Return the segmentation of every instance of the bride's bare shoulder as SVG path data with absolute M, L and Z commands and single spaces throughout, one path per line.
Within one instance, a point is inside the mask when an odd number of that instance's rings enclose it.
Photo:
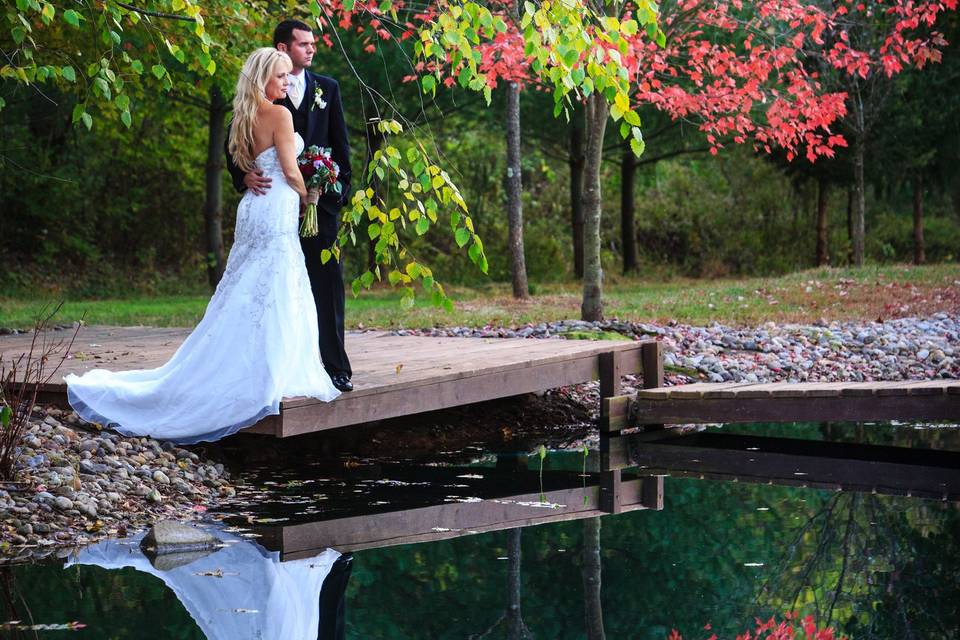
M 273 130 L 289 128 L 293 128 L 293 121 L 291 112 L 281 105 L 269 104 L 261 106 L 258 112 L 258 120 L 263 127 Z

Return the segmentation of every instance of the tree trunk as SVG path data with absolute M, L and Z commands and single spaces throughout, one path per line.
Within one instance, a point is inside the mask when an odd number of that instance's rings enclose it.
M 864 167 L 865 141 L 862 133 L 857 133 L 854 139 L 854 181 L 852 215 L 852 257 L 854 266 L 862 266 L 864 262 L 865 234 L 865 184 Z
M 222 176 L 225 162 L 223 152 L 226 134 L 225 121 L 227 110 L 227 104 L 219 87 L 215 85 L 210 89 L 208 111 L 209 121 L 208 152 L 205 170 L 206 196 L 203 211 L 205 226 L 208 275 L 208 281 L 211 287 L 215 288 L 223 275 L 225 264 L 224 247 L 222 229 L 223 202 L 222 191 Z
M 635 224 L 634 197 L 634 187 L 636 167 L 636 160 L 627 140 L 623 145 L 623 152 L 621 164 L 621 226 L 623 261 L 623 273 L 626 274 L 638 268 L 637 243 Z
M 521 572 L 521 528 L 516 528 L 508 531 L 508 547 L 507 554 L 509 563 L 508 574 L 508 586 L 509 600 L 507 614 L 508 639 L 513 640 L 520 640 L 530 636 L 522 617 L 521 602 L 522 587 Z
M 506 184 L 508 207 L 509 240 L 513 296 L 519 299 L 528 298 L 529 294 L 524 254 L 522 202 L 521 198 L 522 188 L 520 138 L 520 113 L 519 106 L 520 88 L 517 82 L 508 82 L 507 87 L 506 111 L 507 129 L 507 175 Z
M 600 524 L 600 517 L 594 517 L 583 520 L 582 580 L 583 584 L 586 636 L 587 640 L 604 640 L 605 636 L 603 625 L 601 593 Z
M 848 187 L 847 192 L 846 220 L 848 244 L 847 255 L 847 263 L 849 264 L 852 260 L 853 227 L 853 209 L 854 191 L 853 187 Z
M 914 265 L 921 265 L 925 263 L 925 251 L 923 229 L 923 190 L 922 177 L 918 172 L 914 178 L 913 195 L 913 225 L 914 247 Z
M 824 266 L 829 263 L 828 246 L 828 184 L 825 178 L 821 177 L 818 181 L 817 216 L 816 266 Z
M 600 174 L 602 161 L 603 141 L 609 110 L 609 106 L 603 96 L 594 91 L 587 100 L 586 135 L 586 148 L 583 179 L 583 192 L 582 196 L 584 220 L 584 273 L 581 318 L 586 321 L 598 321 L 603 319 L 602 280 L 602 269 L 600 260 L 602 199 Z
M 584 275 L 584 223 L 582 199 L 584 160 L 584 139 L 583 122 L 575 115 L 572 120 L 570 130 L 570 143 L 569 158 L 571 223 L 574 259 L 574 272 L 577 279 L 582 279 Z
M 377 128 L 378 121 L 367 122 L 366 129 L 366 134 L 367 156 L 364 166 L 368 166 L 375 153 L 382 148 L 386 134 Z M 371 179 L 369 187 L 374 191 L 373 202 L 382 201 L 384 197 L 382 181 L 376 173 L 372 173 Z M 369 238 L 369 234 L 367 234 L 367 262 L 368 268 L 373 268 L 376 262 L 376 253 L 375 248 L 377 240 Z M 374 223 L 368 220 L 367 225 Z

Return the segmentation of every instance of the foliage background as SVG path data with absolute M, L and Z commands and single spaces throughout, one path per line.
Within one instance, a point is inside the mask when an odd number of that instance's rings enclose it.
M 206 287 L 203 208 L 208 114 L 193 101 L 145 85 L 131 94 L 132 128 L 107 114 L 98 115 L 91 130 L 70 123 L 76 97 L 45 88 L 46 97 L 9 79 L 0 82 L 0 196 L 0 247 L 6 267 L 0 273 L 0 294 L 43 291 L 79 297 L 203 291 Z M 830 176 L 830 263 L 846 264 L 849 248 L 846 217 L 850 170 L 844 155 L 813 168 L 756 155 L 749 147 L 729 146 L 716 157 L 700 151 L 640 165 L 635 190 L 636 225 L 641 275 L 702 277 L 781 274 L 814 265 L 817 170 Z M 868 154 L 867 254 L 876 263 L 912 259 L 912 176 L 919 171 L 924 177 L 927 261 L 956 261 L 960 239 L 960 124 L 955 116 L 960 106 L 960 28 L 954 15 L 946 26 L 950 45 L 941 64 L 899 76 Z M 366 162 L 363 121 L 376 111 L 342 53 L 346 52 L 364 83 L 391 97 L 396 108 L 429 124 L 433 143 L 463 193 L 484 243 L 493 281 L 509 280 L 506 219 L 504 101 L 498 90 L 489 109 L 480 96 L 454 88 L 443 90 L 421 110 L 420 93 L 398 79 L 405 63 L 400 51 L 385 46 L 368 55 L 357 35 L 343 34 L 343 50 L 321 47 L 313 68 L 340 80 L 352 138 L 355 175 Z M 568 156 L 570 122 L 552 119 L 552 98 L 530 87 L 522 93 L 524 215 L 527 270 L 533 284 L 573 279 Z M 615 132 L 608 136 L 604 173 L 603 260 L 607 274 L 619 272 L 621 255 L 619 143 Z M 444 234 L 429 234 L 412 246 L 444 282 L 476 284 L 486 280 Z M 648 143 L 648 158 L 665 149 L 704 147 L 695 123 L 680 123 Z M 237 197 L 224 174 L 224 236 L 229 247 Z M 369 257 L 362 243 L 346 253 L 345 271 L 349 279 L 364 271 Z M 269 14 L 249 39 L 270 40 Z

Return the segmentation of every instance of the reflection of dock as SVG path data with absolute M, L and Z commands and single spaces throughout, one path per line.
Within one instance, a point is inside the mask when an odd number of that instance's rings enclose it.
M 807 440 L 702 432 L 684 435 L 669 431 L 611 437 L 604 444 L 603 463 L 612 468 L 640 467 L 643 472 L 712 479 L 920 497 L 960 502 L 960 452 Z
M 642 345 L 653 343 L 568 340 L 449 338 L 396 336 L 375 332 L 347 335 L 347 349 L 353 365 L 355 390 L 328 404 L 306 398 L 288 398 L 281 405 L 281 415 L 263 420 L 248 431 L 284 437 L 524 394 L 589 381 L 599 377 L 603 359 L 616 353 L 619 373 L 640 371 Z M 68 373 L 80 373 L 96 368 L 123 370 L 159 367 L 170 358 L 190 330 L 135 327 L 83 327 L 75 343 L 71 357 L 58 374 L 56 382 L 45 386 L 41 401 L 65 403 L 65 387 L 60 378 Z M 29 349 L 31 333 L 0 338 L 0 357 L 5 361 Z
M 655 476 L 621 478 L 619 472 L 582 475 L 574 472 L 544 471 L 541 494 L 538 473 L 533 471 L 505 473 L 501 470 L 486 468 L 434 468 L 418 470 L 418 477 L 437 490 L 458 477 L 462 490 L 448 489 L 424 500 L 423 493 L 418 497 L 422 504 L 397 503 L 370 507 L 368 513 L 359 514 L 352 508 L 339 518 L 333 509 L 325 518 L 294 517 L 285 525 L 254 526 L 259 543 L 271 550 L 279 551 L 283 560 L 309 557 L 328 547 L 343 552 L 439 540 L 478 533 L 594 517 L 643 509 L 663 509 L 663 478 Z

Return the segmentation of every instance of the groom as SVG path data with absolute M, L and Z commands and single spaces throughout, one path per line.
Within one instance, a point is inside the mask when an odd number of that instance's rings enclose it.
M 344 311 L 345 297 L 341 266 L 338 260 L 332 259 L 325 264 L 321 262 L 321 251 L 334 243 L 338 230 L 341 208 L 349 198 L 351 174 L 347 133 L 338 83 L 334 79 L 308 71 L 316 49 L 314 36 L 308 24 L 295 20 L 284 20 L 275 27 L 273 39 L 275 48 L 288 54 L 293 64 L 287 97 L 278 102 L 292 112 L 295 131 L 301 135 L 307 148 L 313 145 L 332 148 L 332 157 L 339 167 L 339 178 L 342 188 L 341 194 L 329 193 L 322 195 L 317 206 L 319 234 L 311 238 L 301 238 L 301 245 L 316 305 L 319 331 L 319 344 L 322 361 L 335 387 L 342 391 L 351 391 L 353 386 L 350 380 L 352 372 L 344 346 Z M 256 169 L 246 174 L 234 165 L 228 152 L 227 161 L 235 188 L 242 193 L 246 188 L 259 195 L 265 194 L 272 181 Z

